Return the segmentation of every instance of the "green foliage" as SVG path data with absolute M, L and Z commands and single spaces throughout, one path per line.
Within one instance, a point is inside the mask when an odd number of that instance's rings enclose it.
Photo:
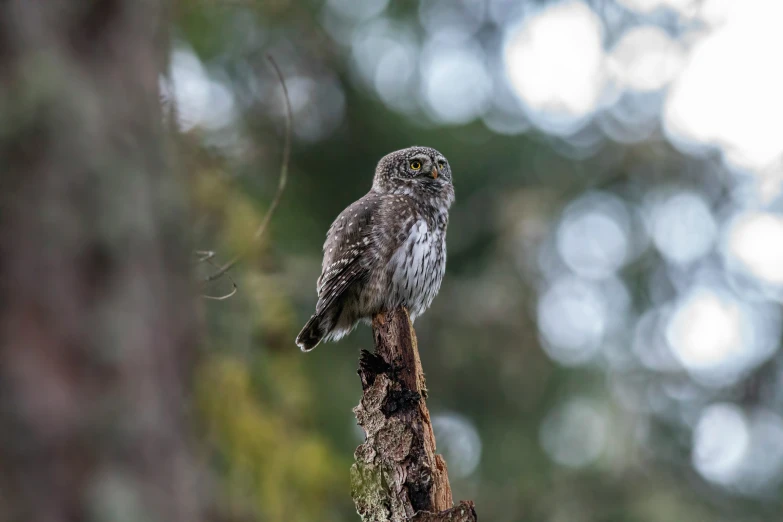
M 253 385 L 254 377 L 247 362 L 235 356 L 213 355 L 205 359 L 197 375 L 197 400 L 207 439 L 220 460 L 229 511 L 248 511 L 256 513 L 262 520 L 277 521 L 304 520 L 340 520 L 327 515 L 335 506 L 334 499 L 347 489 L 347 463 L 336 458 L 328 443 L 316 432 L 303 425 L 302 419 L 308 408 L 308 393 L 306 380 L 301 377 L 301 366 L 289 358 L 274 361 L 273 368 L 266 372 L 266 385 L 275 388 L 278 393 L 277 401 L 261 393 Z

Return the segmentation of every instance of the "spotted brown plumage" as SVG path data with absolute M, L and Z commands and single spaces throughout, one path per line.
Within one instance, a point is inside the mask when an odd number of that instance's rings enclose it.
M 454 199 L 451 168 L 444 156 L 434 149 L 423 147 L 412 147 L 387 154 L 377 165 L 371 191 L 343 211 L 330 226 L 323 249 L 322 272 L 317 282 L 318 301 L 315 312 L 297 337 L 296 342 L 303 351 L 310 351 L 321 341 L 337 340 L 349 333 L 361 321 L 369 322 L 376 313 L 406 306 L 413 321 L 430 306 L 440 287 L 446 264 L 446 233 L 449 209 Z

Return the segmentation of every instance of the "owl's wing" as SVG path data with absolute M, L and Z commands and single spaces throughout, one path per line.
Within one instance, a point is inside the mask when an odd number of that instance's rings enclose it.
M 316 308 L 317 314 L 330 307 L 351 285 L 367 276 L 371 260 L 367 254 L 373 250 L 375 237 L 373 233 L 374 223 L 379 206 L 379 199 L 377 195 L 369 193 L 344 210 L 331 225 L 323 248 L 324 252 L 322 271 L 317 283 L 317 290 L 319 298 Z

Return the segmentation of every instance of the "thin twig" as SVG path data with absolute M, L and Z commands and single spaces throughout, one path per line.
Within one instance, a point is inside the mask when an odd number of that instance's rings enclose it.
M 283 158 L 280 173 L 278 186 L 276 194 L 262 222 L 254 235 L 254 241 L 258 241 L 264 234 L 274 212 L 280 201 L 287 182 L 291 143 L 292 113 L 288 91 L 282 74 L 275 60 L 271 55 L 266 55 L 267 58 L 274 69 L 283 90 L 284 98 L 286 109 L 286 125 Z M 243 254 L 239 254 L 221 267 L 214 273 L 206 277 L 205 282 L 211 282 L 221 277 L 228 271 L 235 266 L 238 261 L 243 257 Z
M 232 291 L 227 294 L 220 296 L 214 296 L 206 294 L 202 294 L 202 298 L 219 301 L 225 300 L 231 297 L 237 293 L 238 289 L 237 285 L 233 279 L 230 274 L 226 273 L 225 276 L 228 278 L 232 285 Z M 203 262 L 205 261 L 210 265 L 218 269 L 218 266 L 211 260 L 215 253 L 211 251 L 197 251 L 197 255 L 205 256 L 200 258 L 199 262 Z
M 200 258 L 195 262 L 200 263 L 210 260 L 217 254 L 213 251 L 208 251 L 198 250 L 194 252 Z
M 238 290 L 238 286 L 236 284 L 230 276 L 230 275 L 226 274 L 226 278 L 227 276 L 231 282 L 233 287 L 231 292 L 227 294 L 220 296 L 213 296 L 206 294 L 202 294 L 203 298 L 207 299 L 220 301 L 228 299 L 236 294 Z

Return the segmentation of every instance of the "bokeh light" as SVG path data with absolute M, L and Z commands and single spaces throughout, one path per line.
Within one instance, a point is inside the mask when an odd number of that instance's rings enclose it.
M 423 51 L 421 73 L 425 98 L 435 121 L 448 124 L 464 124 L 482 115 L 487 106 L 492 87 L 491 79 L 484 65 L 485 59 L 481 50 L 478 46 L 469 42 L 457 43 L 453 32 L 438 34 L 428 42 Z
M 562 220 L 558 232 L 558 250 L 568 267 L 579 275 L 590 278 L 598 278 L 610 276 L 617 272 L 629 258 L 630 252 L 629 236 L 630 226 L 628 214 L 622 201 L 618 198 L 608 194 L 588 193 L 573 202 L 564 210 Z
M 604 77 L 604 53 L 602 47 L 602 22 L 585 3 L 574 1 L 547 6 L 540 12 L 526 19 L 509 33 L 504 56 L 506 71 L 509 81 L 525 107 L 529 117 L 543 130 L 557 134 L 571 134 L 585 123 L 587 117 L 595 110 L 602 92 Z
M 198 57 L 189 49 L 182 47 L 172 52 L 171 65 L 171 84 L 168 88 L 176 105 L 179 126 L 184 132 L 199 126 L 208 130 L 219 130 L 232 124 L 237 116 L 233 91 L 229 87 L 210 77 Z
M 748 371 L 772 356 L 780 341 L 780 322 L 773 307 L 760 303 L 749 303 L 741 301 L 724 288 L 716 287 L 696 287 L 681 298 L 673 312 L 666 330 L 666 335 L 674 353 L 686 369 L 700 382 L 716 385 L 731 385 Z
M 783 224 L 783 215 L 759 212 L 749 212 L 738 216 L 731 222 L 726 231 L 726 256 L 734 269 L 742 270 L 776 288 L 783 286 Z
M 597 284 L 574 277 L 567 276 L 556 281 L 541 297 L 538 307 L 538 321 L 544 348 L 550 356 L 561 363 L 569 365 L 587 362 L 595 355 L 603 340 L 609 321 L 607 307 L 603 294 Z
M 621 4 L 643 13 L 648 13 L 660 9 L 671 9 L 682 12 L 686 12 L 697 6 L 697 0 L 619 0 Z
M 647 91 L 660 89 L 666 86 L 681 70 L 684 60 L 684 50 L 681 44 L 667 35 L 662 28 L 655 26 L 641 26 L 627 30 L 612 49 L 607 59 L 607 67 L 614 81 L 625 88 L 641 91 Z
M 777 137 L 783 134 L 783 70 L 776 66 L 779 50 L 783 45 L 783 37 L 776 22 L 783 16 L 783 3 L 764 0 L 751 0 L 733 5 L 730 15 L 710 33 L 694 45 L 683 73 L 674 84 L 667 101 L 664 119 L 668 133 L 675 141 L 717 146 L 721 148 L 730 162 L 744 167 L 761 168 L 779 159 L 783 151 L 783 145 Z M 717 6 L 710 12 L 716 17 Z
M 715 482 L 741 493 L 758 494 L 765 491 L 769 492 L 780 483 L 783 472 L 783 448 L 778 442 L 783 434 L 783 420 L 779 414 L 766 410 L 757 410 L 746 413 L 734 404 L 719 403 L 711 405 L 704 409 L 694 431 L 694 449 L 692 458 L 696 469 L 708 480 Z
M 599 404 L 587 399 L 580 398 L 569 400 L 552 411 L 543 422 L 540 431 L 540 441 L 547 454 L 557 463 L 568 467 L 579 468 L 595 462 L 605 450 L 608 443 L 609 431 L 609 417 Z
M 441 412 L 432 416 L 432 426 L 438 445 L 438 449 L 444 456 L 448 464 L 449 476 L 458 479 L 470 476 L 478 467 L 481 459 L 482 445 L 478 431 L 472 422 L 460 414 L 453 412 Z
M 709 480 L 720 483 L 728 484 L 735 480 L 739 469 L 750 442 L 749 428 L 742 412 L 737 406 L 726 404 L 714 404 L 703 410 L 694 431 L 694 441 L 693 462 L 696 469 Z
M 656 194 L 650 197 L 650 210 L 649 217 L 652 240 L 663 256 L 674 263 L 685 264 L 693 262 L 707 254 L 715 242 L 718 227 L 704 198 L 697 194 L 689 191 L 676 191 L 668 194 Z

